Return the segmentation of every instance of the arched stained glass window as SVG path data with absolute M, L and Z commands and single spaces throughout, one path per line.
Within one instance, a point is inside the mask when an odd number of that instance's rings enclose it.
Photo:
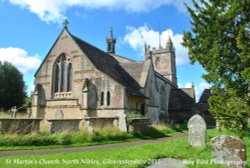
M 110 92 L 108 90 L 107 95 L 107 105 L 110 105 Z
M 101 96 L 100 105 L 103 106 L 104 104 L 104 92 L 101 92 Z
M 66 74 L 65 76 L 66 72 L 65 58 L 63 55 L 63 58 L 61 60 L 61 90 L 59 91 L 64 92 L 65 92 L 65 83 L 66 85 L 65 80 Z
M 67 77 L 67 90 L 68 92 L 72 90 L 72 65 L 70 62 L 68 66 Z
M 54 90 L 56 94 L 59 90 L 59 65 L 56 65 L 55 70 L 55 79 L 54 82 L 55 80 Z
M 69 56 L 65 57 L 67 56 L 64 54 L 63 54 L 59 56 L 55 63 L 54 68 L 54 80 L 53 78 L 54 85 L 53 90 L 55 94 L 56 92 L 55 97 L 58 98 L 62 98 L 66 96 L 71 96 L 72 87 L 73 77 L 73 70 L 71 60 Z M 65 92 L 70 92 L 68 93 Z

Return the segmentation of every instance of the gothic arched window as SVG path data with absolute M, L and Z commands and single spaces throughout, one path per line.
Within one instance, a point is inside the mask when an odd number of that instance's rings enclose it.
M 72 64 L 70 59 L 71 58 L 62 53 L 57 59 L 54 66 L 54 75 L 53 84 L 54 82 L 53 89 L 56 98 L 62 98 L 71 96 L 72 84 L 73 77 Z
M 107 105 L 110 105 L 110 92 L 108 90 L 107 95 Z
M 55 70 L 55 87 L 54 91 L 57 92 L 59 91 L 59 74 L 60 76 L 59 71 L 59 65 L 56 65 Z
M 65 60 L 65 56 L 63 56 L 63 58 L 61 60 L 61 87 L 60 91 L 63 92 L 65 92 L 65 79 L 66 67 L 65 63 L 66 65 Z
M 72 90 L 72 65 L 70 62 L 68 66 L 68 69 L 67 73 L 68 71 L 67 76 L 67 90 L 68 92 Z
M 101 92 L 101 96 L 100 105 L 103 106 L 104 104 L 104 92 Z

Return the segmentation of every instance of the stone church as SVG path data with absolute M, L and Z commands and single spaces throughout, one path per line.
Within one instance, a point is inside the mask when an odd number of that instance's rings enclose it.
M 136 61 L 116 54 L 115 49 L 116 40 L 111 29 L 109 38 L 106 39 L 107 47 L 107 52 L 103 51 L 70 33 L 66 23 L 63 29 L 35 74 L 35 91 L 32 98 L 32 114 L 34 118 L 42 118 L 45 125 L 50 123 L 48 121 L 55 119 L 67 120 L 79 120 L 81 125 L 88 127 L 91 121 L 101 122 L 103 120 L 110 122 L 123 130 L 120 119 L 133 111 L 149 118 L 151 123 L 183 121 L 187 120 L 192 114 L 194 109 L 195 99 L 194 87 L 182 89 L 178 88 L 177 81 L 175 55 L 175 49 L 170 38 L 164 47 L 155 48 L 151 49 L 149 46 L 145 46 L 145 59 L 142 61 Z

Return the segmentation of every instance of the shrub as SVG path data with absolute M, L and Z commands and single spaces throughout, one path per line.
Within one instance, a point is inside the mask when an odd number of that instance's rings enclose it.
M 127 113 L 126 116 L 126 121 L 127 125 L 131 125 L 133 120 L 136 119 L 140 119 L 145 118 L 145 117 L 138 113 L 134 112 L 129 112 L 131 113 Z
M 92 134 L 90 136 L 90 142 L 94 142 L 107 141 L 118 141 L 125 140 L 132 137 L 129 133 L 123 132 L 117 128 L 113 127 L 104 127 L 106 128 L 98 129 L 94 130 Z
M 80 144 L 89 142 L 90 133 L 85 129 L 82 129 L 76 132 L 72 132 L 71 135 L 72 133 L 71 141 L 72 139 L 72 144 Z
M 68 145 L 72 143 L 72 133 L 70 132 L 64 132 L 60 133 L 54 134 L 57 135 L 57 140 L 56 144 L 61 145 Z
M 39 146 L 53 145 L 57 143 L 57 140 L 55 136 L 50 135 L 48 136 L 43 135 L 39 136 L 35 136 L 29 139 L 27 138 L 30 143 L 29 145 L 27 143 L 27 146 L 32 145 Z

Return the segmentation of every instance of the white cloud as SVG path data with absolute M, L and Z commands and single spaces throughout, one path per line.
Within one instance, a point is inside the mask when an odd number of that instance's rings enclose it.
M 11 63 L 17 67 L 22 73 L 26 73 L 36 69 L 38 68 L 41 62 L 41 60 L 36 56 L 29 56 L 27 52 L 25 50 L 18 48 L 8 47 L 10 48 L 0 48 L 0 61 L 6 61 Z
M 210 85 L 209 84 L 205 82 L 201 82 L 198 86 L 195 87 L 196 99 L 198 102 L 199 100 L 201 95 L 204 90 L 205 89 L 209 89 L 210 87 Z
M 48 22 L 56 22 L 60 21 L 65 17 L 64 15 L 67 10 L 72 7 L 79 6 L 88 9 L 98 9 L 102 8 L 110 10 L 115 10 L 122 9 L 128 12 L 145 12 L 156 9 L 157 8 L 163 5 L 173 4 L 178 9 L 183 12 L 183 1 L 177 2 L 174 0 L 156 0 L 158 1 L 152 0 L 9 0 L 10 3 L 20 6 L 22 8 L 26 8 L 31 12 L 37 15 L 41 18 L 41 20 Z
M 175 7 L 176 6 L 179 11 L 183 12 L 187 12 L 187 10 L 184 4 L 185 2 L 189 7 L 193 8 L 193 5 L 191 0 L 178 0 L 174 1 L 174 3 Z
M 189 82 L 185 84 L 185 88 L 192 88 L 192 86 L 193 84 Z
M 195 87 L 196 99 L 196 101 L 199 101 L 201 95 L 204 90 L 205 89 L 209 89 L 210 87 L 210 85 L 209 84 L 205 82 L 201 82 L 198 86 Z
M 143 56 L 144 52 L 144 46 L 145 42 L 152 47 L 154 47 L 158 48 L 159 44 L 159 35 L 158 31 L 151 29 L 145 25 L 141 27 L 137 28 L 131 27 L 127 27 L 127 29 L 128 33 L 125 35 L 124 40 L 127 43 L 140 55 Z M 174 32 L 170 29 L 166 29 L 165 31 L 161 32 L 161 46 L 165 46 L 167 41 L 169 37 L 172 39 L 174 46 L 176 50 L 176 61 L 177 65 L 181 65 L 189 63 L 188 53 L 187 49 L 182 46 L 181 44 L 183 40 L 183 35 L 181 34 L 174 34 Z
M 26 93 L 29 95 L 27 96 L 31 96 L 31 95 L 34 91 L 35 90 L 35 86 L 34 83 L 28 83 Z

